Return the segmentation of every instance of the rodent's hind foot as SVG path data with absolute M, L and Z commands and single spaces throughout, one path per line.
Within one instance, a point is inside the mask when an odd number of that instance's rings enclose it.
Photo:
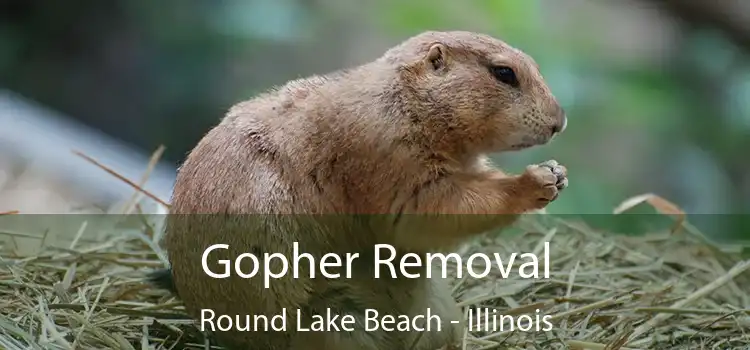
M 174 282 L 171 268 L 164 268 L 148 273 L 146 277 L 147 282 L 152 285 L 160 289 L 166 290 L 176 296 L 177 292 Z
M 421 315 L 426 314 L 428 307 L 433 315 L 437 315 L 441 323 L 440 330 L 434 328 L 420 333 L 413 333 L 410 344 L 418 337 L 420 337 L 416 344 L 411 350 L 448 350 L 459 349 L 458 344 L 462 340 L 465 329 L 464 315 L 461 309 L 456 303 L 451 293 L 451 290 L 447 281 L 441 278 L 434 278 L 423 281 L 421 292 L 422 298 L 418 299 L 417 305 L 410 313 L 414 315 Z M 419 326 L 424 327 L 424 323 Z

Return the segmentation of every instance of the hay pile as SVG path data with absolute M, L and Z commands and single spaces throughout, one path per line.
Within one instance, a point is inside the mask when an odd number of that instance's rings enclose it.
M 467 246 L 461 253 L 482 252 L 508 254 L 512 252 L 540 252 L 542 242 L 551 241 L 551 280 L 525 280 L 513 275 L 509 278 L 463 279 L 454 281 L 454 294 L 463 307 L 495 307 L 501 314 L 535 314 L 536 308 L 553 317 L 554 329 L 547 332 L 498 331 L 489 333 L 466 332 L 465 349 L 750 349 L 750 263 L 706 245 L 692 235 L 662 233 L 639 238 L 603 235 L 575 222 L 553 219 L 535 220 L 525 227 L 526 233 L 512 237 L 484 238 Z M 203 335 L 182 316 L 180 303 L 166 294 L 143 283 L 143 274 L 163 265 L 153 245 L 154 236 L 148 229 L 138 236 L 114 231 L 100 242 L 84 243 L 81 232 L 67 248 L 51 248 L 38 256 L 22 257 L 3 252 L 0 268 L 0 349 L 198 349 L 206 347 Z

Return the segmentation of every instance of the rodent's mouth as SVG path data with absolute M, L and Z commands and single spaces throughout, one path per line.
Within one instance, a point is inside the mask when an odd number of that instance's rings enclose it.
M 533 138 L 529 137 L 531 138 L 526 138 L 521 142 L 511 145 L 510 148 L 512 150 L 521 150 L 531 148 L 537 146 L 544 145 L 550 142 L 553 137 L 537 137 Z
M 515 151 L 546 145 L 552 142 L 559 133 L 542 134 L 535 130 L 522 134 L 518 134 L 512 135 L 508 139 L 513 140 L 507 144 L 506 150 Z
M 523 143 L 519 144 L 515 144 L 510 146 L 510 149 L 513 150 L 521 150 L 533 147 L 535 146 L 535 144 L 529 143 Z

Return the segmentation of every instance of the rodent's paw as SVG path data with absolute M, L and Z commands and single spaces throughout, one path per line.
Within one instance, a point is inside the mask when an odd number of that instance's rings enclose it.
M 524 194 L 532 198 L 534 209 L 543 208 L 558 197 L 559 193 L 568 186 L 567 169 L 554 160 L 549 160 L 539 164 L 529 165 L 521 178 L 525 186 Z
M 568 187 L 567 167 L 560 165 L 556 160 L 549 160 L 538 165 L 543 167 L 547 167 L 556 177 L 555 187 L 558 189 L 558 193 L 564 189 Z

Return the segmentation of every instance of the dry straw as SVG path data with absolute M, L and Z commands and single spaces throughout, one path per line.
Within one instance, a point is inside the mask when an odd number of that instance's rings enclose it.
M 742 261 L 739 253 L 722 251 L 709 243 L 690 225 L 676 206 L 656 196 L 646 194 L 625 202 L 616 212 L 622 212 L 644 201 L 666 215 L 676 216 L 678 232 L 659 232 L 639 237 L 605 234 L 589 228 L 580 222 L 537 216 L 523 222 L 524 233 L 516 236 L 485 237 L 464 247 L 461 254 L 483 253 L 541 252 L 545 241 L 551 242 L 550 279 L 531 280 L 512 275 L 508 278 L 490 277 L 479 280 L 468 278 L 453 281 L 454 296 L 465 309 L 485 307 L 507 315 L 535 315 L 537 310 L 552 317 L 554 328 L 549 331 L 520 331 L 507 328 L 490 332 L 465 332 L 462 349 L 676 349 L 750 349 L 750 261 Z M 17 256 L 9 246 L 0 256 L 0 349 L 208 349 L 204 335 L 185 317 L 179 301 L 143 282 L 145 273 L 163 265 L 156 243 L 158 227 L 150 227 L 134 234 L 113 229 L 108 237 L 100 237 L 98 242 L 85 239 L 85 223 L 65 248 L 51 247 L 34 256 Z M 140 185 L 127 181 L 144 196 L 152 196 L 140 190 Z

